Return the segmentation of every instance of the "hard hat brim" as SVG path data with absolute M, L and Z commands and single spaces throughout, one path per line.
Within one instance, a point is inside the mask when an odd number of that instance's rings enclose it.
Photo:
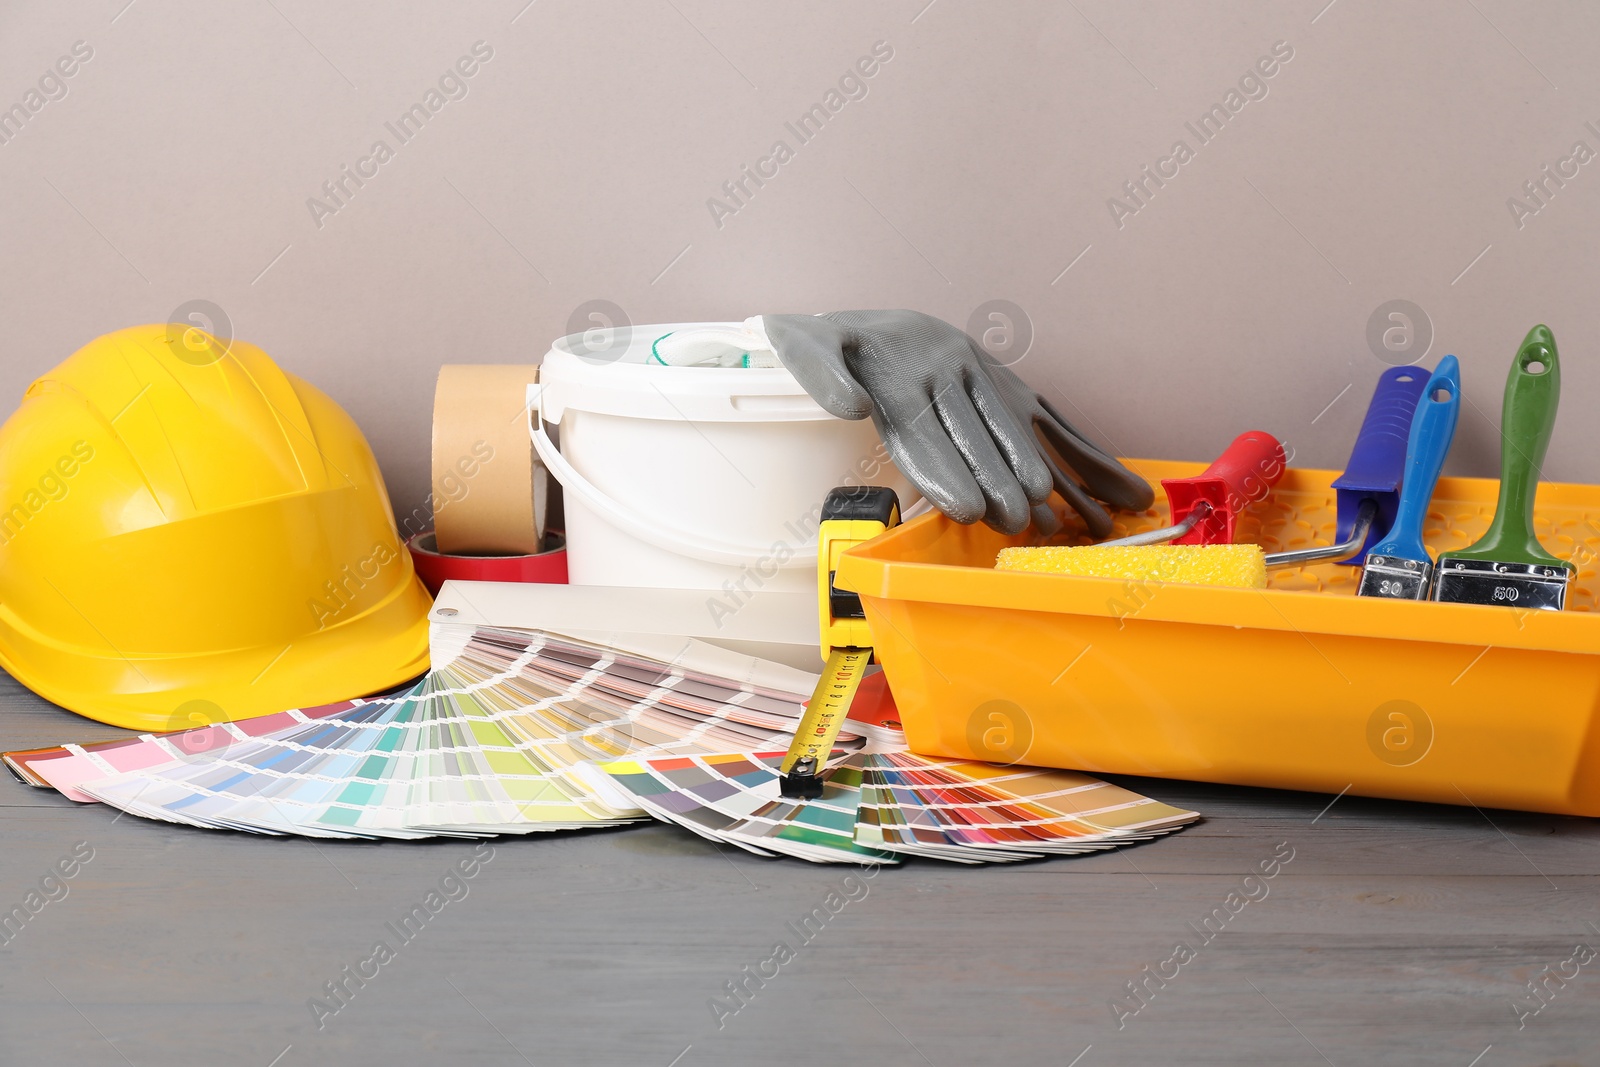
M 99 649 L 69 648 L 43 639 L 0 606 L 0 666 L 40 697 L 78 714 L 116 726 L 146 732 L 165 732 L 347 700 L 386 690 L 424 673 L 429 667 L 429 594 L 413 574 L 385 599 L 359 615 L 299 637 L 282 648 L 255 647 L 195 655 L 158 656 L 121 654 L 108 646 Z

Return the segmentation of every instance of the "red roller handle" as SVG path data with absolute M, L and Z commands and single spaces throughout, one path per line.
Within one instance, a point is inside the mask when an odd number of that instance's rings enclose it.
M 1264 500 L 1286 469 L 1286 451 L 1277 439 L 1263 431 L 1249 431 L 1239 435 L 1219 457 L 1201 474 L 1186 478 L 1162 479 L 1162 485 L 1168 496 L 1172 523 L 1179 523 L 1201 502 L 1209 504 L 1212 511 L 1187 533 L 1171 542 L 1175 544 L 1233 544 L 1237 517 L 1250 505 Z

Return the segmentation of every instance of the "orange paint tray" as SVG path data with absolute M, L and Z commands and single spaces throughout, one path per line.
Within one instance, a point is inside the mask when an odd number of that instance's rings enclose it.
M 1117 773 L 1593 816 L 1600 815 L 1600 737 L 1594 727 L 1600 698 L 1600 573 L 1600 486 L 1543 483 L 1538 490 L 1535 525 L 1547 549 L 1579 566 L 1563 612 L 1355 597 L 1361 568 L 1324 563 L 1269 573 L 1269 588 L 1252 590 L 992 570 L 998 550 L 1030 541 L 927 514 L 844 553 L 836 584 L 860 593 L 877 652 L 895 696 L 909 743 L 917 753 Z M 1329 543 L 1334 521 L 1333 471 L 1290 468 L 1269 499 L 1241 520 L 1238 540 L 1257 540 L 1269 551 Z M 1424 537 L 1432 553 L 1474 541 L 1493 516 L 1497 483 L 1489 479 L 1444 478 L 1438 484 Z M 1151 480 L 1198 473 L 1202 464 L 1131 460 L 1128 465 Z M 1146 513 L 1120 516 L 1114 537 L 1166 524 L 1165 503 Z

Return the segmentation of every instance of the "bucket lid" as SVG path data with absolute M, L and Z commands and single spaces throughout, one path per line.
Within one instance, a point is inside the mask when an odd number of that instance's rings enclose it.
M 652 345 L 665 334 L 716 327 L 738 328 L 740 323 L 680 323 L 619 327 L 568 335 L 555 341 L 543 361 L 539 376 L 544 420 L 559 424 L 566 409 L 627 417 L 679 421 L 755 422 L 824 421 L 835 418 L 816 403 L 787 369 L 738 366 L 669 366 L 651 361 Z

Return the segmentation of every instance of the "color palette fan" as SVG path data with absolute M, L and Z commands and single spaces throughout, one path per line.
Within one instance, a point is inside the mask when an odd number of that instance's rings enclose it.
M 761 855 L 783 854 L 820 862 L 874 861 L 895 862 L 901 853 L 962 863 L 1001 862 L 1099 850 L 1150 839 L 1192 822 L 1199 816 L 1081 774 L 927 758 L 906 752 L 854 752 L 835 764 L 819 800 L 784 798 L 779 782 L 784 750 L 757 753 L 659 757 L 611 762 L 600 767 L 646 811 L 715 840 L 724 841 Z
M 916 757 L 878 703 L 869 722 L 851 718 L 840 735 L 825 796 L 811 802 L 779 798 L 776 767 L 804 709 L 815 676 L 692 641 L 612 633 L 603 642 L 539 631 L 469 627 L 448 645 L 445 662 L 404 692 L 165 734 L 7 754 L 4 759 L 23 780 L 148 818 L 197 827 L 325 838 L 470 837 L 611 826 L 653 816 L 762 855 L 783 854 L 820 862 L 894 862 L 902 853 L 962 862 L 1001 861 L 1114 847 L 1173 830 L 1199 817 L 1083 775 Z

